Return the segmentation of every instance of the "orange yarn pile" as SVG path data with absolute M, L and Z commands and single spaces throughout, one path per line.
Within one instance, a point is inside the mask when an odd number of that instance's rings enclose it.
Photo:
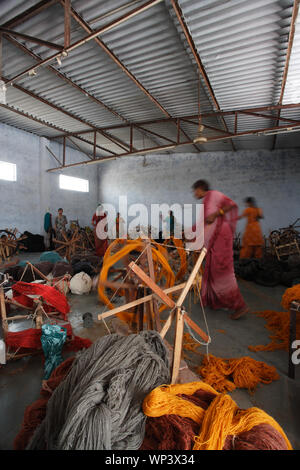
M 191 382 L 191 383 L 171 385 L 165 385 L 158 387 L 148 394 L 143 403 L 143 410 L 145 414 L 150 417 L 159 417 L 165 415 L 176 415 L 189 418 L 196 422 L 200 425 L 199 435 L 194 438 L 195 443 L 192 450 L 222 450 L 228 436 L 237 436 L 241 433 L 251 430 L 252 428 L 261 424 L 267 424 L 271 426 L 281 434 L 285 441 L 288 449 L 292 451 L 292 446 L 280 425 L 270 416 L 261 409 L 254 407 L 244 410 L 239 409 L 236 404 L 229 395 L 224 394 L 220 394 L 207 384 L 200 382 Z M 204 390 L 208 392 L 213 393 L 215 397 L 207 409 L 205 409 L 183 398 L 179 395 L 192 395 L 199 390 Z
M 284 309 L 289 310 L 291 302 L 295 301 L 299 301 L 300 303 L 300 284 L 298 284 L 290 288 L 286 289 L 285 293 L 283 294 L 281 303 Z
M 195 341 L 189 333 L 184 333 L 183 338 L 183 349 L 203 356 L 202 366 L 195 368 L 196 373 L 201 376 L 206 383 L 212 386 L 216 390 L 220 392 L 231 391 L 237 388 L 245 388 L 249 390 L 254 390 L 259 383 L 268 384 L 275 380 L 280 379 L 275 367 L 270 366 L 263 362 L 257 361 L 248 356 L 239 358 L 225 359 L 210 355 L 208 360 L 207 356 L 201 353 L 197 350 L 200 345 Z M 184 357 L 188 359 L 187 355 Z
M 263 362 L 254 360 L 253 358 L 247 356 L 245 357 L 229 359 L 224 359 L 209 355 L 209 359 L 205 355 L 201 366 L 195 371 L 202 376 L 204 381 L 216 390 L 220 392 L 231 391 L 237 388 L 245 388 L 249 390 L 254 390 L 259 383 L 268 384 L 275 380 L 280 379 L 275 367 L 270 366 Z
M 264 310 L 266 311 L 256 312 L 257 315 L 266 319 L 266 327 L 271 333 L 270 338 L 271 340 L 269 344 L 265 345 L 249 346 L 248 349 L 252 351 L 267 351 L 284 350 L 288 351 L 289 345 L 290 312 L 288 311 L 279 312 L 270 310 Z M 287 289 L 283 295 L 281 303 L 286 310 L 289 310 L 291 302 L 296 300 L 300 300 L 300 284 Z M 297 315 L 296 328 L 296 338 L 300 339 L 300 315 Z
M 184 349 L 188 351 L 192 351 L 192 352 L 200 354 L 197 350 L 200 345 L 200 344 L 196 342 L 188 332 L 185 332 L 183 335 L 183 349 Z

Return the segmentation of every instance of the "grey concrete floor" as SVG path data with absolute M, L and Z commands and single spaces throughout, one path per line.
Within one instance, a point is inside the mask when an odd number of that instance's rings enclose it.
M 251 313 L 237 321 L 230 320 L 228 311 L 213 311 L 205 308 L 212 342 L 209 348 L 211 354 L 224 358 L 249 356 L 275 366 L 280 376 L 279 380 L 269 385 L 260 385 L 252 395 L 246 390 L 238 389 L 230 394 L 241 408 L 246 408 L 254 406 L 261 408 L 275 418 L 285 431 L 295 449 L 300 449 L 300 366 L 296 367 L 296 379 L 292 380 L 287 377 L 288 355 L 286 351 L 264 352 L 254 353 L 248 350 L 249 345 L 265 344 L 269 342 L 269 333 L 264 326 L 266 321 Z M 0 449 L 12 449 L 14 439 L 20 428 L 26 406 L 38 398 L 43 374 L 43 369 L 41 356 L 34 356 L 9 363 L 0 369 L 0 414 L 1 418 L 0 437 Z M 97 321 L 97 314 L 103 311 L 104 307 L 98 303 L 98 295 L 94 292 L 89 295 L 79 296 L 69 294 L 68 297 L 71 307 L 69 318 L 76 335 L 89 338 L 93 341 L 107 333 L 106 327 Z M 252 311 L 271 309 L 281 311 L 280 301 L 285 288 L 280 286 L 273 288 L 262 287 L 249 282 L 240 281 L 240 289 Z M 191 317 L 205 330 L 205 326 L 200 305 L 191 303 Z M 93 314 L 94 324 L 93 328 L 83 328 L 82 315 L 85 311 Z M 201 356 L 191 354 L 187 361 L 192 369 L 200 364 Z M 21 255 L 21 259 L 28 259 L 32 262 L 36 262 L 40 258 L 38 253 L 29 255 Z M 19 323 L 13 325 L 14 330 L 29 327 Z M 169 337 L 171 343 L 173 333 L 171 329 Z M 112 327 L 111 322 L 107 321 L 108 327 Z M 200 351 L 205 353 L 205 348 L 201 347 Z M 163 315 L 168 316 L 166 311 Z

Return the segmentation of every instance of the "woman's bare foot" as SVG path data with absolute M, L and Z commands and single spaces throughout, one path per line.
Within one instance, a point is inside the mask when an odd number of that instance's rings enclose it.
M 236 320 L 240 318 L 248 313 L 249 313 L 250 309 L 247 307 L 245 307 L 241 309 L 234 312 L 230 317 L 231 319 Z

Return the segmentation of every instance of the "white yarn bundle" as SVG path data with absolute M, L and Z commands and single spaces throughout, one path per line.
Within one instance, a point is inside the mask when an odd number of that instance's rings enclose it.
M 70 282 L 70 289 L 73 294 L 81 295 L 90 293 L 92 286 L 92 280 L 90 276 L 84 272 L 80 272 L 73 276 Z

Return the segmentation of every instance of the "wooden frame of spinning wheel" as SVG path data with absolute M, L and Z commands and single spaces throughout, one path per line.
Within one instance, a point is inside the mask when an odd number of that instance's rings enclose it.
M 129 263 L 129 267 L 144 284 L 152 290 L 153 294 L 149 295 L 106 312 L 98 315 L 98 319 L 102 320 L 106 318 L 117 314 L 141 304 L 156 301 L 157 297 L 172 310 L 162 329 L 160 329 L 158 310 L 154 312 L 155 316 L 155 329 L 160 332 L 161 337 L 164 338 L 174 319 L 175 321 L 175 334 L 172 370 L 172 378 L 171 383 L 175 383 L 178 377 L 182 348 L 184 321 L 206 342 L 210 340 L 205 332 L 188 316 L 183 307 L 183 303 L 199 272 L 207 250 L 203 248 L 200 253 L 192 271 L 187 281 L 177 286 L 163 290 L 155 283 L 154 278 L 153 259 L 151 264 L 151 244 L 148 240 L 147 252 L 150 277 L 137 265 L 133 262 Z M 176 303 L 167 294 L 177 291 L 182 291 Z
M 6 229 L 2 231 L 4 232 L 5 230 L 6 234 L 6 239 L 0 239 L 0 262 L 4 261 L 9 260 L 14 253 L 18 246 L 19 242 L 26 239 L 27 237 L 28 236 L 24 235 L 18 238 L 16 236 L 18 231 L 16 227 L 13 231 Z M 13 248 L 13 252 L 12 254 L 12 250 Z
M 77 229 L 76 229 L 72 235 L 70 239 L 69 239 L 65 233 L 66 232 L 62 232 L 62 235 L 65 241 L 56 239 L 57 238 L 53 238 L 53 242 L 62 245 L 54 250 L 57 252 L 64 249 L 66 250 L 65 256 L 68 261 L 70 261 L 71 257 L 75 254 L 76 250 L 76 248 L 81 248 L 82 250 L 82 246 L 76 243 L 81 240 L 80 235 Z

